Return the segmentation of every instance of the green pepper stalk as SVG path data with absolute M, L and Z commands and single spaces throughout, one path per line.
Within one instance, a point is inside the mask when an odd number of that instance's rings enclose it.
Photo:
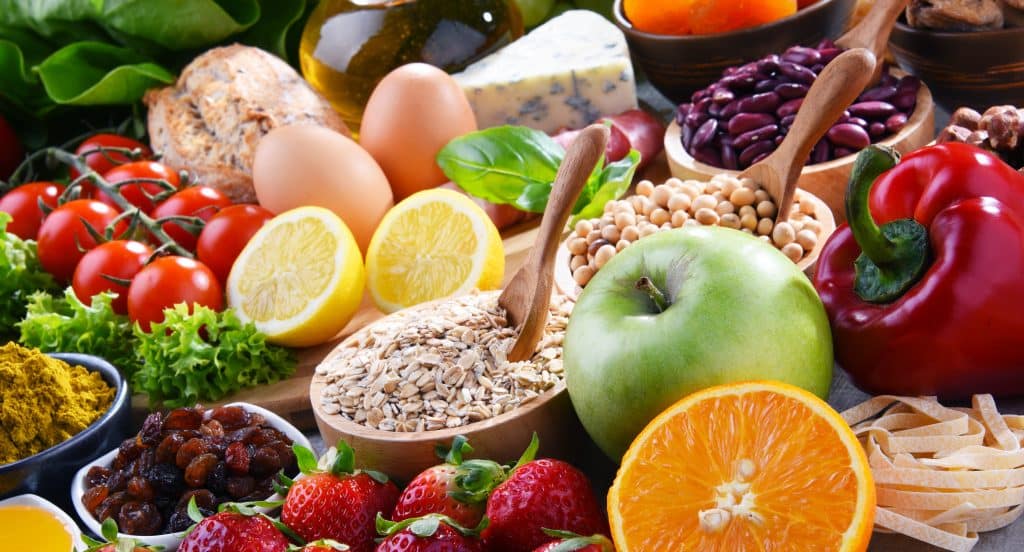
M 862 300 L 873 303 L 888 303 L 899 298 L 922 277 L 928 267 L 930 257 L 928 230 L 912 218 L 895 220 L 880 227 L 875 223 L 869 208 L 869 199 L 871 188 L 879 176 L 896 166 L 899 160 L 899 154 L 890 148 L 882 146 L 869 146 L 858 155 L 853 168 L 845 200 L 848 222 L 855 239 L 862 252 L 855 262 L 856 277 L 854 291 Z

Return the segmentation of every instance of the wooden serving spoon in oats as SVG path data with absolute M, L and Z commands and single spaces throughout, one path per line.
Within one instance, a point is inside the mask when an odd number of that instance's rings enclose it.
M 553 285 L 555 256 L 572 209 L 589 176 L 605 151 L 610 131 L 605 125 L 596 124 L 587 127 L 579 134 L 569 148 L 555 179 L 535 242 L 526 261 L 504 289 L 498 300 L 499 305 L 506 310 L 507 317 L 511 325 L 519 330 L 518 338 L 507 355 L 508 360 L 515 362 L 530 359 L 544 331 Z

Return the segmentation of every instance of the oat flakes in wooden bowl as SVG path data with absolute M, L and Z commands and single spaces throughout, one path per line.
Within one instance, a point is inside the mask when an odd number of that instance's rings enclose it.
M 353 334 L 332 351 L 316 369 L 309 393 L 321 434 L 328 445 L 344 438 L 357 452 L 357 463 L 383 472 L 400 481 L 407 481 L 425 468 L 437 464 L 435 445 L 449 445 L 456 435 L 465 435 L 475 450 L 473 456 L 507 462 L 519 457 L 536 430 L 540 438 L 542 455 L 571 459 L 586 434 L 575 415 L 564 382 L 560 349 L 572 302 L 555 293 L 545 332 L 530 362 L 508 363 L 504 352 L 511 348 L 517 333 L 506 325 L 503 311 L 497 304 L 498 290 L 426 303 L 390 315 Z

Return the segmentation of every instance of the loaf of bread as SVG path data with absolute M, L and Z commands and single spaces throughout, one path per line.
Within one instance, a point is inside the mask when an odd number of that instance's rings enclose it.
M 148 128 L 153 150 L 163 156 L 163 162 L 176 169 L 187 170 L 198 183 L 216 188 L 236 202 L 256 202 L 251 171 L 254 153 L 261 138 L 273 128 L 295 124 L 316 124 L 349 135 L 347 128 L 328 102 L 308 85 L 294 69 L 277 57 L 260 49 L 238 44 L 210 50 L 199 56 L 185 68 L 174 86 L 147 92 L 144 100 L 149 109 Z

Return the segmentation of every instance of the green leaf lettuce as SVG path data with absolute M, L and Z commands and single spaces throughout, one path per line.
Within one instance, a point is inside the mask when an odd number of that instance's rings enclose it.
M 16 324 L 24 317 L 29 297 L 33 292 L 57 289 L 52 277 L 44 271 L 39 262 L 35 242 L 31 240 L 23 240 L 17 236 L 6 232 L 6 227 L 11 218 L 9 214 L 0 212 L 0 336 L 7 337 L 17 332 Z

